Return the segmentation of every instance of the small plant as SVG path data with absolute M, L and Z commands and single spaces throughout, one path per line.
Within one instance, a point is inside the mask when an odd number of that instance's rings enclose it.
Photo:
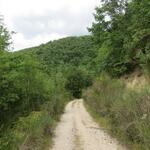
M 132 89 L 127 89 L 123 83 L 118 80 L 114 79 L 111 79 L 107 76 L 103 77 L 102 77 L 94 82 L 93 86 L 87 90 L 84 94 L 84 97 L 87 103 L 92 109 L 96 113 L 101 117 L 104 117 L 105 119 L 109 119 L 109 123 L 111 124 L 111 130 L 113 134 L 126 143 L 132 144 L 133 145 L 137 145 L 136 150 L 146 150 L 150 149 L 150 143 L 149 145 L 150 137 L 150 87 L 145 87 L 140 90 L 137 91 Z

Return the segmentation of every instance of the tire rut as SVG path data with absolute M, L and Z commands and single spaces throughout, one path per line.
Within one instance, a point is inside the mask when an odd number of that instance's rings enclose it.
M 53 140 L 54 141 L 54 145 L 52 149 L 53 150 L 126 150 L 126 148 L 125 148 L 119 144 L 116 140 L 112 138 L 94 122 L 92 118 L 86 110 L 83 104 L 83 100 L 81 98 L 80 100 L 76 100 L 72 101 L 66 106 L 65 113 L 62 115 L 61 120 L 57 127 L 55 131 L 55 136 Z

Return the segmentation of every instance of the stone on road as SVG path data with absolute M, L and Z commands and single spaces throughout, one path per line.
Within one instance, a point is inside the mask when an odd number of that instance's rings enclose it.
M 120 145 L 117 141 L 109 136 L 104 130 L 100 128 L 98 124 L 94 122 L 92 118 L 86 110 L 83 104 L 83 100 L 81 98 L 80 100 L 76 100 L 72 101 L 66 106 L 65 113 L 63 114 L 60 122 L 56 128 L 55 132 L 54 143 L 52 150 L 125 150 L 125 148 Z

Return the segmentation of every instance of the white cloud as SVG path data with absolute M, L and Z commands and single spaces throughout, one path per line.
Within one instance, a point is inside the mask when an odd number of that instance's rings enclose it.
M 1 12 L 4 16 L 6 25 L 9 29 L 17 32 L 17 34 L 13 36 L 14 45 L 15 49 L 21 49 L 26 47 L 35 46 L 48 41 L 51 40 L 56 39 L 67 36 L 87 34 L 88 33 L 86 29 L 86 27 L 90 25 L 92 22 L 93 17 L 92 14 L 94 10 L 95 6 L 96 6 L 100 3 L 99 0 L 0 0 L 0 14 Z
M 32 39 L 32 40 L 27 39 L 22 35 L 24 34 L 18 33 L 15 35 L 13 35 L 13 46 L 17 46 L 17 48 L 13 50 L 18 50 L 31 47 L 40 45 L 40 44 L 48 42 L 51 40 L 58 39 L 65 37 L 67 36 L 65 35 L 61 35 L 54 33 L 53 33 L 49 35 L 50 34 L 45 34 L 39 35 L 33 38 Z

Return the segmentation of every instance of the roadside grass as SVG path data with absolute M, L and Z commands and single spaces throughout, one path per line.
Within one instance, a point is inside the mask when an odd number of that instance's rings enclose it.
M 100 125 L 102 127 L 110 133 L 110 134 L 129 147 L 129 149 L 136 150 L 149 150 L 150 148 L 150 142 L 149 144 L 150 138 L 150 88 L 146 86 L 142 88 L 139 90 L 132 89 L 127 89 L 125 85 L 122 81 L 114 79 L 111 79 L 107 76 L 99 78 L 95 81 L 94 85 L 84 92 L 83 96 L 85 100 L 85 105 L 87 109 L 90 113 Z
M 54 131 L 58 121 L 59 121 L 60 117 L 64 110 L 64 108 L 66 104 L 69 99 L 69 97 L 62 95 L 64 96 L 58 97 L 61 98 L 61 104 L 57 105 L 58 101 L 60 102 L 59 99 L 55 101 L 55 105 L 53 101 L 48 102 L 41 106 L 41 109 L 37 111 L 33 111 L 29 114 L 27 116 L 19 117 L 19 119 L 13 123 L 12 127 L 8 128 L 7 130 L 2 133 L 0 133 L 0 150 L 49 150 L 53 145 L 52 137 L 54 136 Z
M 112 129 L 113 131 L 113 129 L 110 118 L 107 118 L 100 115 L 90 106 L 85 102 L 84 101 L 84 105 L 86 109 L 92 117 L 97 124 L 99 125 L 102 130 L 110 135 L 112 135 L 110 136 L 118 140 L 120 144 L 128 149 L 129 148 L 130 150 L 131 146 L 133 148 L 133 145 L 131 145 L 131 143 L 124 140 L 122 139 L 125 138 L 124 135 L 121 135 L 123 133 L 119 133 L 121 134 L 119 135 L 113 133 Z M 134 150 L 138 150 L 135 148 L 135 146 L 139 146 L 137 145 L 135 145 L 134 148 L 136 149 L 131 149 Z M 120 138 L 121 137 L 123 138 Z
M 36 112 L 32 112 L 29 116 L 25 117 L 22 117 L 16 122 L 14 127 L 12 128 L 14 129 L 9 129 L 3 136 L 0 141 L 1 141 L 0 145 L 0 149 L 10 150 L 30 150 L 28 149 L 37 150 L 42 150 L 47 148 L 45 147 L 49 147 L 52 143 L 50 139 L 53 134 L 53 130 L 55 126 L 55 120 L 52 119 L 46 111 L 34 111 Z
M 109 118 L 105 118 L 101 116 L 97 113 L 96 112 L 92 107 L 90 107 L 84 100 L 84 105 L 86 109 L 89 113 L 100 126 L 100 127 L 110 133 L 111 127 L 110 121 Z

